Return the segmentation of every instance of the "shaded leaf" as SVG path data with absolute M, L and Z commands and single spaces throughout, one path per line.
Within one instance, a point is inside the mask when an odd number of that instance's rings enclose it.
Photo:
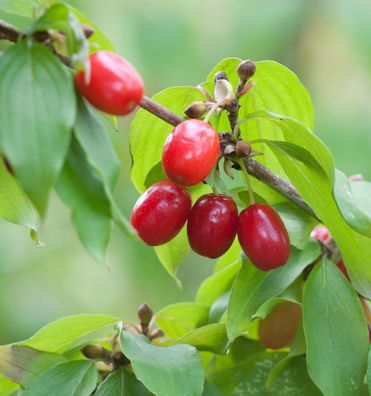
M 46 3 L 46 0 L 16 0 L 18 1 L 10 0 L 0 0 L 0 8 L 4 11 L 11 14 L 15 14 L 25 16 L 33 16 L 35 10 L 39 9 L 42 5 Z
M 304 329 L 307 346 L 307 354 L 308 372 L 313 380 L 323 393 L 329 396 L 344 396 L 361 395 L 367 365 L 368 343 L 368 331 L 359 298 L 339 269 L 330 260 L 324 259 L 321 263 L 315 266 L 308 279 L 304 293 L 303 301 Z
M 227 316 L 227 329 L 229 337 L 232 340 L 246 331 L 249 324 L 260 306 L 270 299 L 279 295 L 292 283 L 296 280 L 303 270 L 319 256 L 320 250 L 319 244 L 310 240 L 304 250 L 302 251 L 292 247 L 289 260 L 283 267 L 268 271 L 262 271 L 258 269 L 249 262 L 244 261 L 239 275 L 232 288 L 232 292 L 229 302 Z
M 21 41 L 7 50 L 0 59 L 0 144 L 3 152 L 11 163 L 17 177 L 30 199 L 41 214 L 45 213 L 50 190 L 57 178 L 62 168 L 69 144 L 72 126 L 75 118 L 75 94 L 72 75 L 45 46 L 38 44 L 29 44 L 25 41 Z M 16 117 L 13 116 L 15 108 L 21 108 Z
M 150 396 L 149 392 L 133 375 L 128 372 L 123 368 L 122 368 L 111 374 L 101 383 L 96 392 L 94 396 Z
M 36 378 L 26 390 L 22 394 L 22 396 L 72 396 L 89 396 L 93 391 L 95 389 L 98 378 L 98 373 L 94 361 L 82 360 L 84 361 L 74 361 L 62 363 L 50 369 Z
M 1 376 L 0 377 L 0 395 L 5 396 L 9 396 L 16 392 L 19 388 L 19 385 L 13 382 L 8 380 Z
M 200 357 L 196 349 L 187 345 L 178 345 L 167 347 L 160 347 L 151 344 L 147 338 L 141 335 L 123 331 L 120 336 L 121 347 L 124 354 L 130 359 L 134 373 L 139 380 L 152 392 L 159 396 L 171 396 L 175 395 L 184 396 L 188 396 L 201 395 L 203 388 L 205 379 Z

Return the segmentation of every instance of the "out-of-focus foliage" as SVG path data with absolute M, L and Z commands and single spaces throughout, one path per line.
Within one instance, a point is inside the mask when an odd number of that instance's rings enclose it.
M 336 166 L 348 174 L 363 173 L 366 178 L 371 179 L 369 156 L 371 145 L 371 114 L 369 110 L 371 101 L 371 33 L 371 5 L 368 0 L 332 1 L 278 0 L 274 2 L 254 0 L 234 0 L 230 2 L 215 0 L 175 2 L 170 0 L 146 1 L 123 0 L 89 1 L 76 0 L 68 3 L 80 8 L 105 32 L 119 52 L 134 63 L 145 79 L 147 95 L 173 85 L 197 85 L 220 59 L 229 56 L 258 60 L 265 59 L 277 60 L 294 70 L 311 92 L 315 110 L 315 132 L 328 144 L 336 160 Z M 212 270 L 211 262 L 192 255 L 181 265 L 178 275 L 184 286 L 182 293 L 159 263 L 152 249 L 130 239 L 115 230 L 107 260 L 113 271 L 96 264 L 87 254 L 79 241 L 71 224 L 68 209 L 54 195 L 42 237 L 46 244 L 45 249 L 36 249 L 23 230 L 5 222 L 0 222 L 0 313 L 1 317 L 0 344 L 28 337 L 44 324 L 58 317 L 79 312 L 104 312 L 117 316 L 134 317 L 136 307 L 145 299 L 156 308 L 180 300 L 191 300 L 198 284 Z M 137 195 L 129 179 L 130 159 L 128 148 L 128 128 L 130 119 L 120 121 L 120 133 L 112 136 L 123 163 L 118 187 L 115 192 L 116 199 L 128 215 Z M 13 24 L 26 26 L 25 20 L 13 18 Z M 5 15 L 0 9 L 0 18 Z

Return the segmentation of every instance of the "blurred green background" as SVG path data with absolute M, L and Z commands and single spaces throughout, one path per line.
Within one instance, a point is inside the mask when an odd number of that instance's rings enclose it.
M 326 142 L 333 152 L 337 167 L 348 174 L 361 173 L 371 181 L 371 4 L 370 0 L 320 0 L 203 0 L 176 1 L 172 0 L 82 0 L 70 2 L 78 7 L 106 33 L 120 53 L 138 67 L 145 81 L 147 94 L 151 95 L 157 91 L 173 85 L 196 85 L 203 81 L 215 64 L 224 57 L 235 56 L 256 60 L 273 59 L 285 64 L 296 72 L 311 92 L 315 109 L 315 132 Z M 185 286 L 181 292 L 161 266 L 152 250 L 141 243 L 130 240 L 114 229 L 107 260 L 111 270 L 98 265 L 85 252 L 72 227 L 68 210 L 54 194 L 43 234 L 46 247 L 42 249 L 35 248 L 24 229 L 4 222 L 0 224 L 0 344 L 16 341 L 29 336 L 46 323 L 62 316 L 77 313 L 108 313 L 134 321 L 137 306 L 145 300 L 156 310 L 172 302 L 192 299 L 199 284 L 211 271 L 213 262 L 192 254 L 181 266 L 179 276 Z M 137 195 L 129 179 L 130 159 L 127 143 L 130 119 L 123 119 L 120 126 L 120 133 L 112 136 L 122 160 L 122 173 L 116 192 L 119 202 L 128 216 Z

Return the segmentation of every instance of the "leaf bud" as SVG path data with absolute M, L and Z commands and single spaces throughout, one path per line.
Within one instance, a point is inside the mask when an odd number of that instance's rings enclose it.
M 241 80 L 246 81 L 248 80 L 255 74 L 256 70 L 256 65 L 253 61 L 249 60 L 245 60 L 240 63 L 237 69 L 237 72 Z
M 140 306 L 138 310 L 138 317 L 142 325 L 148 326 L 153 316 L 153 312 L 151 308 L 150 308 L 148 304 L 145 303 L 141 305 Z
M 251 152 L 251 144 L 245 141 L 239 141 L 236 145 L 236 153 L 239 158 L 243 158 L 249 156 Z
M 199 101 L 195 101 L 189 106 L 188 106 L 184 112 L 189 118 L 193 118 L 197 119 L 199 118 L 206 113 L 209 109 L 209 105 L 203 102 Z

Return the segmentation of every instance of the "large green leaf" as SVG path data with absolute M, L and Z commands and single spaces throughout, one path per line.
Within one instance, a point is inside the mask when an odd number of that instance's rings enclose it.
M 171 340 L 165 344 L 167 345 L 184 344 L 192 345 L 201 351 L 208 351 L 213 352 L 219 354 L 225 354 L 229 343 L 228 340 L 225 324 L 213 323 L 195 329 L 190 331 L 182 336 L 174 340 Z
M 307 346 L 307 353 L 308 371 L 312 379 L 326 396 L 354 396 L 362 394 L 363 381 L 366 373 L 368 348 L 368 331 L 359 298 L 339 269 L 330 260 L 324 259 L 314 269 L 310 275 L 305 288 L 303 301 L 304 329 Z
M 149 392 L 135 377 L 123 368 L 121 368 L 111 374 L 101 383 L 96 392 L 94 396 L 150 396 Z
M 167 347 L 163 347 L 152 345 L 148 339 L 144 336 L 123 331 L 120 336 L 121 347 L 124 354 L 130 359 L 133 370 L 137 378 L 152 392 L 158 396 L 194 396 L 202 394 L 205 379 L 200 356 L 195 348 L 187 345 L 178 345 Z
M 100 114 L 84 102 L 80 101 L 79 104 L 75 128 L 75 135 L 85 153 L 87 161 L 96 172 L 98 176 L 101 180 L 107 197 L 110 201 L 112 218 L 121 231 L 131 236 L 136 235 L 129 222 L 124 216 L 117 204 L 113 195 L 113 189 L 117 180 L 121 163 L 109 137 L 109 128 L 107 123 Z
M 145 110 L 140 109 L 137 113 L 131 125 L 130 136 L 130 147 L 133 163 L 131 171 L 131 177 L 134 184 L 139 192 L 145 191 L 145 181 L 147 176 L 150 171 L 161 159 L 163 145 L 167 136 L 173 128 L 173 127 Z M 199 90 L 193 87 L 174 87 L 163 90 L 152 97 L 154 100 L 178 114 L 182 115 L 187 106 L 194 101 L 203 100 L 203 96 Z
M 189 302 L 191 303 L 182 302 L 163 307 L 156 315 L 156 323 L 164 332 L 168 337 L 175 338 L 179 337 L 194 329 L 207 323 L 208 318 L 209 306 L 197 303 Z
M 33 336 L 27 340 L 21 343 L 21 345 L 27 345 L 37 349 L 50 352 L 63 353 L 70 349 L 80 346 L 107 335 L 113 334 L 113 327 L 119 320 L 119 318 L 103 315 L 87 315 L 77 315 L 65 317 L 58 320 L 47 325 L 41 329 Z
M 275 364 L 282 359 L 285 354 L 281 353 L 277 353 L 262 352 L 253 355 L 243 362 L 230 367 L 219 369 L 208 376 L 209 381 L 217 387 L 221 391 L 224 396 L 305 396 L 320 396 L 321 394 L 312 383 L 307 373 L 304 357 L 297 357 L 292 359 L 286 366 L 281 374 L 270 388 L 266 388 L 266 381 L 270 371 Z
M 288 157 L 279 150 L 274 152 L 289 178 L 304 199 L 312 208 L 316 214 L 329 229 L 340 249 L 344 261 L 347 267 L 352 283 L 358 292 L 371 299 L 371 266 L 367 264 L 371 255 L 371 239 L 364 236 L 355 231 L 346 223 L 339 210 L 333 197 L 332 171 L 333 167 L 331 155 L 326 147 L 300 123 L 286 117 L 262 112 L 249 117 L 268 119 L 280 127 L 285 135 L 285 139 L 303 147 L 310 151 L 323 167 L 330 179 L 326 178 L 301 162 Z
M 259 307 L 272 298 L 277 296 L 283 292 L 301 274 L 305 267 L 314 261 L 320 255 L 320 248 L 317 242 L 310 241 L 304 250 L 299 250 L 292 247 L 289 261 L 282 267 L 265 272 L 258 269 L 246 260 L 243 264 L 242 268 L 238 277 L 232 288 L 232 292 L 229 302 L 227 314 L 227 329 L 229 337 L 232 340 L 246 331 L 248 326 L 252 320 Z
M 106 196 L 101 180 L 97 177 L 95 172 L 87 162 L 86 157 L 81 147 L 74 138 L 71 143 L 70 150 L 63 169 L 56 185 L 56 189 L 58 193 L 67 205 L 71 208 L 72 214 L 72 219 L 81 241 L 90 254 L 100 263 L 104 263 L 106 250 L 110 239 L 111 229 L 111 212 L 110 204 Z
M 22 396 L 72 396 L 90 396 L 94 389 L 95 389 L 98 378 L 98 374 L 95 363 L 94 361 L 85 361 L 73 361 L 60 364 L 50 369 L 36 378 L 26 390 L 22 394 Z
M 11 345 L 0 346 L 0 374 L 9 380 L 15 382 L 24 386 L 28 386 L 39 374 L 60 363 L 66 361 L 63 356 L 52 353 L 37 350 L 27 346 Z
M 9 396 L 11 395 L 19 389 L 19 385 L 13 382 L 8 380 L 1 376 L 0 377 L 0 395 L 5 396 Z
M 212 275 L 204 280 L 201 284 L 197 292 L 196 299 L 196 303 L 204 304 L 210 306 L 214 303 L 217 298 L 227 291 L 231 286 L 237 275 L 240 269 L 243 261 L 239 258 L 227 266 Z M 239 252 L 237 256 L 240 256 Z
M 65 68 L 45 46 L 38 44 L 31 44 L 23 40 L 8 49 L 0 59 L 0 144 L 3 152 L 13 166 L 16 175 L 30 199 L 41 214 L 45 213 L 50 190 L 56 180 L 64 162 L 76 113 L 75 94 L 71 72 Z M 13 109 L 21 109 L 15 118 Z
M 343 217 L 350 227 L 362 234 L 371 238 L 371 184 L 366 182 L 361 181 L 352 183 L 348 180 L 347 176 L 336 169 L 336 175 L 334 189 L 334 196 L 338 207 Z
M 18 1 L 10 0 L 0 0 L 0 9 L 8 13 L 20 15 L 25 16 L 33 16 L 35 10 L 39 9 L 41 6 L 47 2 L 47 0 L 16 0 Z
M 0 217 L 10 222 L 24 226 L 30 229 L 32 233 L 36 236 L 38 231 L 38 216 L 29 200 L 13 176 L 8 171 L 2 158 L 0 156 Z

